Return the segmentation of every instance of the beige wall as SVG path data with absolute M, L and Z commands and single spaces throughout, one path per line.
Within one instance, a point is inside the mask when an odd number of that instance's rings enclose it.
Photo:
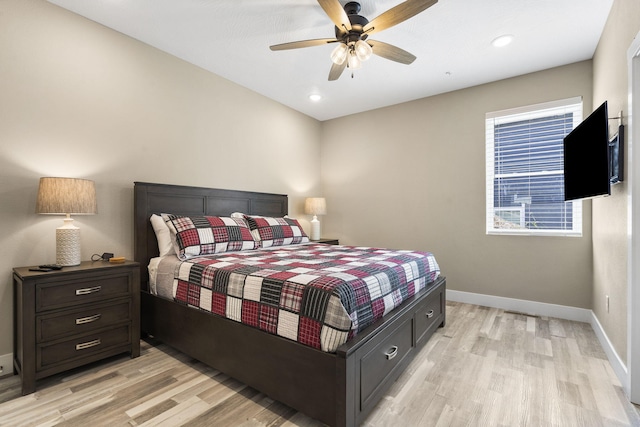
M 625 182 L 612 186 L 612 197 L 594 199 L 593 204 L 593 242 L 594 262 L 593 311 L 603 327 L 620 358 L 625 362 L 627 355 L 627 323 L 628 285 L 627 277 L 628 237 L 627 228 L 628 186 Z M 622 123 L 628 125 L 628 75 L 627 52 L 634 38 L 640 31 L 640 2 L 628 0 L 616 0 L 613 6 L 593 60 L 594 67 L 593 108 L 607 100 L 610 117 L 617 117 L 622 110 L 625 118 Z M 611 120 L 610 127 L 612 134 L 617 131 L 618 120 Z M 610 301 L 609 312 L 606 308 L 606 298 L 608 294 Z M 624 164 L 629 168 L 628 156 Z M 624 145 L 628 147 L 628 134 Z
M 562 67 L 325 122 L 322 137 L 322 180 L 329 213 L 323 220 L 325 236 L 339 237 L 342 243 L 425 250 L 431 250 L 438 259 L 450 289 L 585 308 L 591 308 L 592 260 L 590 221 L 590 202 L 584 202 L 584 237 L 557 237 L 489 236 L 485 234 L 485 113 L 515 107 L 583 95 L 585 110 L 591 111 L 592 62 L 586 61 Z
M 107 251 L 133 258 L 133 181 L 144 181 L 282 193 L 290 195 L 290 213 L 300 214 L 304 196 L 319 193 L 319 122 L 203 70 L 41 0 L 1 0 L 0 8 L 0 239 L 2 250 L 0 271 L 0 356 L 12 352 L 12 306 L 11 267 L 55 262 L 55 228 L 62 224 L 62 218 L 34 214 L 38 179 L 42 176 L 63 176 L 93 179 L 97 184 L 98 216 L 76 216 L 82 235 L 82 259 Z

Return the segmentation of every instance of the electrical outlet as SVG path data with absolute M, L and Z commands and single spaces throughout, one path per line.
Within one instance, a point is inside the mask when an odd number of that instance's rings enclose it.
M 610 303 L 609 295 L 606 295 L 606 310 L 608 314 L 609 312 Z

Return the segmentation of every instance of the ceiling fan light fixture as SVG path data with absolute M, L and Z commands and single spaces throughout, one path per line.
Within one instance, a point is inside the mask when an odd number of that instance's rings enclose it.
M 338 43 L 338 44 L 331 54 L 330 57 L 333 63 L 340 65 L 344 63 L 344 62 L 347 58 L 348 52 L 349 50 L 346 44 L 342 43 Z
M 371 56 L 373 51 L 372 48 L 366 41 L 362 40 L 358 40 L 355 44 L 355 52 L 357 56 L 360 61 L 364 61 L 368 60 Z
M 387 43 L 371 40 L 369 36 L 399 24 L 433 6 L 439 0 L 406 0 L 379 15 L 371 21 L 360 15 L 361 6 L 358 1 L 350 1 L 344 0 L 344 5 L 338 0 L 317 0 L 324 12 L 334 25 L 335 38 L 321 38 L 283 43 L 270 46 L 270 50 L 277 51 L 310 47 L 337 43 L 330 55 L 332 64 L 328 77 L 328 81 L 336 81 L 348 66 L 352 71 L 361 68 L 362 62 L 368 60 L 372 54 L 396 62 L 404 64 L 410 64 L 416 59 L 414 55 L 395 46 Z
M 348 66 L 350 70 L 354 70 L 362 68 L 361 67 L 361 61 L 358 57 L 354 50 L 353 49 L 349 52 L 348 59 Z

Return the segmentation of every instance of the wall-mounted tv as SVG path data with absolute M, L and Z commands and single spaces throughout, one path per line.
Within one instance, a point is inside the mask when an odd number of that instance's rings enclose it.
M 564 138 L 564 197 L 565 201 L 587 198 L 611 194 L 611 184 L 622 181 L 623 175 L 622 167 L 623 163 L 623 128 L 621 124 L 619 133 L 610 142 L 609 135 L 609 120 L 606 101 L 600 106 Z

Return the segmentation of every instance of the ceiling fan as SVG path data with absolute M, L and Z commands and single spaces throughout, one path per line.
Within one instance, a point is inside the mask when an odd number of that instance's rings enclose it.
M 335 38 L 312 39 L 285 43 L 269 46 L 272 51 L 302 48 L 334 43 L 339 43 L 331 54 L 332 65 L 329 75 L 328 81 L 337 80 L 347 66 L 352 70 L 360 68 L 362 61 L 366 60 L 373 54 L 403 64 L 410 64 L 417 58 L 407 51 L 386 43 L 369 39 L 369 36 L 373 34 L 396 25 L 418 14 L 435 4 L 439 0 L 407 0 L 381 14 L 370 22 L 365 17 L 358 15 L 361 9 L 360 3 L 352 1 L 347 3 L 343 7 L 338 0 L 317 0 L 325 12 L 335 25 Z

